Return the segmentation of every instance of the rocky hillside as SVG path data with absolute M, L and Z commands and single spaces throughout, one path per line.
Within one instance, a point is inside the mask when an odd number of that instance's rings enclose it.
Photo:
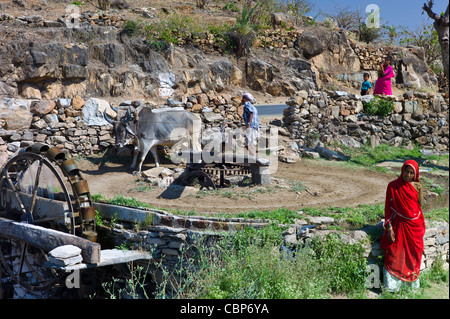
M 374 81 L 377 69 L 384 56 L 391 54 L 396 56 L 397 88 L 419 88 L 433 92 L 437 87 L 437 79 L 423 61 L 423 52 L 418 48 L 377 48 L 359 43 L 351 39 L 343 32 L 318 24 L 296 27 L 274 15 L 274 28 L 261 33 L 247 56 L 238 59 L 233 53 L 224 53 L 219 39 L 208 33 L 203 37 L 189 36 L 179 40 L 180 45 L 158 50 L 151 48 L 142 36 L 127 36 L 123 31 L 124 21 L 157 21 L 163 12 L 186 14 L 217 23 L 232 23 L 238 13 L 223 10 L 218 2 L 214 2 L 204 10 L 197 9 L 194 1 L 179 2 L 171 1 L 151 1 L 152 8 L 147 1 L 115 0 L 107 12 L 100 11 L 89 4 L 80 5 L 80 28 L 72 28 L 67 7 L 72 1 L 54 0 L 0 0 L 0 96 L 30 99 L 55 100 L 59 98 L 72 98 L 76 96 L 105 98 L 112 103 L 125 99 L 144 99 L 159 103 L 169 98 L 185 101 L 189 95 L 209 92 L 224 93 L 235 95 L 244 90 L 250 90 L 257 96 L 260 103 L 272 103 L 278 100 L 284 101 L 298 90 L 344 89 L 357 94 L 364 71 L 372 72 Z

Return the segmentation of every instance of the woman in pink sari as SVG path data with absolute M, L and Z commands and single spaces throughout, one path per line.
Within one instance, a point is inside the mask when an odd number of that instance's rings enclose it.
M 381 95 L 392 95 L 391 83 L 391 79 L 395 76 L 393 69 L 391 65 L 392 59 L 389 57 L 387 57 L 379 72 L 379 76 L 377 80 L 376 81 L 374 90 L 373 94 L 376 95 L 376 94 Z

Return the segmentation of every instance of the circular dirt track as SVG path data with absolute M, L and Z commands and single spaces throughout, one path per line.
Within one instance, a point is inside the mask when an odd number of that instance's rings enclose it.
M 107 162 L 101 165 L 96 165 L 86 160 L 81 160 L 77 163 L 82 170 L 84 178 L 88 181 L 91 194 L 101 194 L 103 198 L 110 199 L 118 195 L 144 202 L 161 209 L 176 209 L 201 213 L 239 212 L 257 210 L 273 210 L 283 207 L 294 210 L 304 207 L 337 207 L 356 206 L 360 204 L 373 204 L 383 202 L 387 185 L 391 181 L 397 176 L 391 174 L 371 171 L 364 168 L 350 166 L 345 163 L 322 160 L 311 160 L 303 159 L 293 164 L 279 162 L 277 171 L 272 175 L 273 181 L 271 185 L 265 186 L 258 185 L 236 186 L 211 192 L 197 192 L 195 188 L 187 187 L 173 199 L 163 198 L 168 190 L 155 186 L 151 187 L 140 178 L 132 175 L 126 167 L 130 164 Z M 153 168 L 155 164 L 149 163 L 143 165 L 143 170 Z M 161 164 L 174 169 L 174 165 Z

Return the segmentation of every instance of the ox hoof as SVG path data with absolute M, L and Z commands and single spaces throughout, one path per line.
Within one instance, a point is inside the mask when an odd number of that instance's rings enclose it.
M 140 176 L 140 171 L 133 171 L 132 175 L 136 176 Z

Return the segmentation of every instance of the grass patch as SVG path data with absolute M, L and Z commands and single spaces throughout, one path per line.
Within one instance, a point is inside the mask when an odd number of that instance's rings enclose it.
M 365 145 L 364 147 L 360 148 L 351 148 L 341 145 L 339 147 L 345 155 L 350 156 L 349 162 L 368 167 L 373 167 L 377 164 L 386 161 L 403 161 L 407 159 L 412 159 L 419 160 L 424 156 L 420 153 L 420 149 L 417 145 L 412 149 L 408 149 L 400 147 L 393 147 L 387 144 L 381 144 L 374 148 L 369 145 Z
M 449 207 L 441 207 L 443 208 L 439 208 L 431 210 L 427 212 L 424 212 L 424 216 L 426 219 L 435 220 L 440 221 L 438 220 L 443 220 L 447 222 L 448 224 L 449 220 Z
M 291 299 L 330 298 L 332 293 L 356 293 L 365 289 L 365 260 L 362 246 L 345 244 L 336 236 L 330 236 L 323 240 L 312 242 L 307 248 L 291 253 L 279 249 L 279 241 L 276 228 L 268 231 L 250 229 L 246 229 L 221 240 L 219 244 L 212 249 L 205 249 L 201 242 L 195 245 L 199 252 L 195 259 L 191 258 L 178 263 L 184 270 L 195 269 L 195 272 L 186 271 L 187 276 L 180 276 L 181 269 L 173 273 L 166 272 L 164 280 L 158 287 L 156 294 L 156 298 L 163 298 L 214 299 Z

